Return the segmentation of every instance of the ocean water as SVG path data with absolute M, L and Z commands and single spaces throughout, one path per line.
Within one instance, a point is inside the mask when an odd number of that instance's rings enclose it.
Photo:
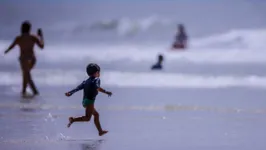
M 266 46 L 265 41 L 266 37 L 265 2 L 257 0 L 192 1 L 177 0 L 167 1 L 75 1 L 26 1 L 22 2 L 13 0 L 0 2 L 0 49 L 2 53 L 0 57 L 0 143 L 1 149 L 28 149 L 115 150 L 151 149 L 214 150 L 264 150 L 266 146 L 265 142 L 266 108 L 265 96 L 266 84 Z M 33 78 L 40 91 L 41 95 L 37 97 L 24 99 L 20 97 L 21 83 L 21 74 L 18 62 L 19 49 L 17 47 L 8 54 L 3 56 L 3 52 L 19 32 L 20 25 L 23 20 L 31 20 L 34 33 L 38 27 L 43 29 L 45 40 L 45 49 L 41 50 L 36 47 L 37 63 L 36 68 L 32 71 Z M 91 62 L 98 63 L 101 67 L 101 82 L 103 87 L 115 94 L 110 98 L 102 94 L 97 97 L 96 108 L 99 112 L 103 128 L 110 132 L 104 136 L 99 137 L 92 121 L 88 123 L 75 123 L 70 129 L 66 128 L 69 116 L 80 116 L 85 114 L 81 104 L 82 92 L 77 93 L 68 99 L 63 93 L 74 88 L 86 78 L 85 66 Z M 185 51 L 171 51 L 170 47 L 176 32 L 176 25 L 183 22 L 189 36 L 189 48 Z M 165 56 L 164 69 L 160 71 L 151 71 L 150 68 L 159 53 Z

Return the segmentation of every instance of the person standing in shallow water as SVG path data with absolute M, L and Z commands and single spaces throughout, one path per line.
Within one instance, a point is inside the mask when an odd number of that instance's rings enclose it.
M 175 39 L 175 41 L 172 46 L 172 49 L 186 49 L 187 47 L 187 43 L 188 37 L 186 33 L 184 25 L 180 24 L 179 23 L 178 27 L 177 31 L 178 29 Z
M 33 68 L 34 67 L 36 62 L 36 58 L 34 52 L 34 45 L 37 44 L 42 50 L 44 47 L 44 43 L 42 31 L 41 29 L 38 29 L 37 34 L 39 36 L 35 36 L 30 34 L 31 28 L 31 23 L 28 21 L 24 21 L 21 26 L 21 35 L 17 36 L 5 52 L 5 55 L 17 45 L 20 47 L 20 55 L 19 60 L 22 72 L 22 80 L 23 78 L 22 86 L 22 90 L 21 92 L 22 96 L 26 96 L 26 90 L 27 84 L 29 84 L 31 89 L 32 90 L 34 95 L 38 95 L 39 93 L 33 81 L 30 73 Z

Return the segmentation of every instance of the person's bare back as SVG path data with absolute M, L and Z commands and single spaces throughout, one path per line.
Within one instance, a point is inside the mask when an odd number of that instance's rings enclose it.
M 21 28 L 21 35 L 16 37 L 12 44 L 9 47 L 5 52 L 5 54 L 7 53 L 17 45 L 20 47 L 20 55 L 19 59 L 23 75 L 23 82 L 22 95 L 25 95 L 26 93 L 26 87 L 28 83 L 33 91 L 34 95 L 38 95 L 39 93 L 35 86 L 35 85 L 31 77 L 30 71 L 34 66 L 36 62 L 36 58 L 34 52 L 34 45 L 37 44 L 42 50 L 44 47 L 43 37 L 41 29 L 38 29 L 38 33 L 39 38 L 36 36 L 30 34 L 31 26 L 31 24 L 27 21 L 26 21 L 22 23 Z
M 20 58 L 25 59 L 35 58 L 34 49 L 34 45 L 36 44 L 41 48 L 43 48 L 43 43 L 40 42 L 38 38 L 32 35 L 29 35 L 25 34 L 27 35 L 23 35 L 16 37 L 16 39 L 15 40 L 17 45 L 19 45 L 20 49 Z

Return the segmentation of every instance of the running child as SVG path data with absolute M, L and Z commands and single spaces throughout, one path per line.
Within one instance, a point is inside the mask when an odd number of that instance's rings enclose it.
M 112 92 L 107 91 L 100 87 L 100 67 L 96 64 L 92 63 L 87 66 L 86 70 L 89 77 L 88 79 L 84 81 L 78 86 L 74 89 L 64 94 L 69 97 L 70 96 L 76 92 L 83 89 L 83 99 L 82 104 L 85 109 L 85 116 L 75 118 L 73 117 L 69 117 L 69 123 L 66 127 L 70 127 L 72 123 L 77 122 L 86 122 L 90 121 L 92 114 L 94 117 L 94 123 L 99 133 L 99 136 L 101 136 L 107 133 L 108 131 L 102 129 L 101 126 L 99 118 L 99 114 L 94 107 L 94 103 L 97 95 L 98 95 L 98 91 L 106 94 L 110 97 L 112 94 Z

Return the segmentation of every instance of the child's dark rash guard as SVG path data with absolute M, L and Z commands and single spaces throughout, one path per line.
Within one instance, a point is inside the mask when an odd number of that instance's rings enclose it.
M 93 77 L 89 77 L 88 79 L 84 81 L 78 86 L 74 89 L 68 92 L 72 94 L 73 94 L 78 91 L 83 89 L 83 99 L 95 100 L 95 99 L 98 94 L 98 90 L 96 89 L 100 88 L 100 78 Z

